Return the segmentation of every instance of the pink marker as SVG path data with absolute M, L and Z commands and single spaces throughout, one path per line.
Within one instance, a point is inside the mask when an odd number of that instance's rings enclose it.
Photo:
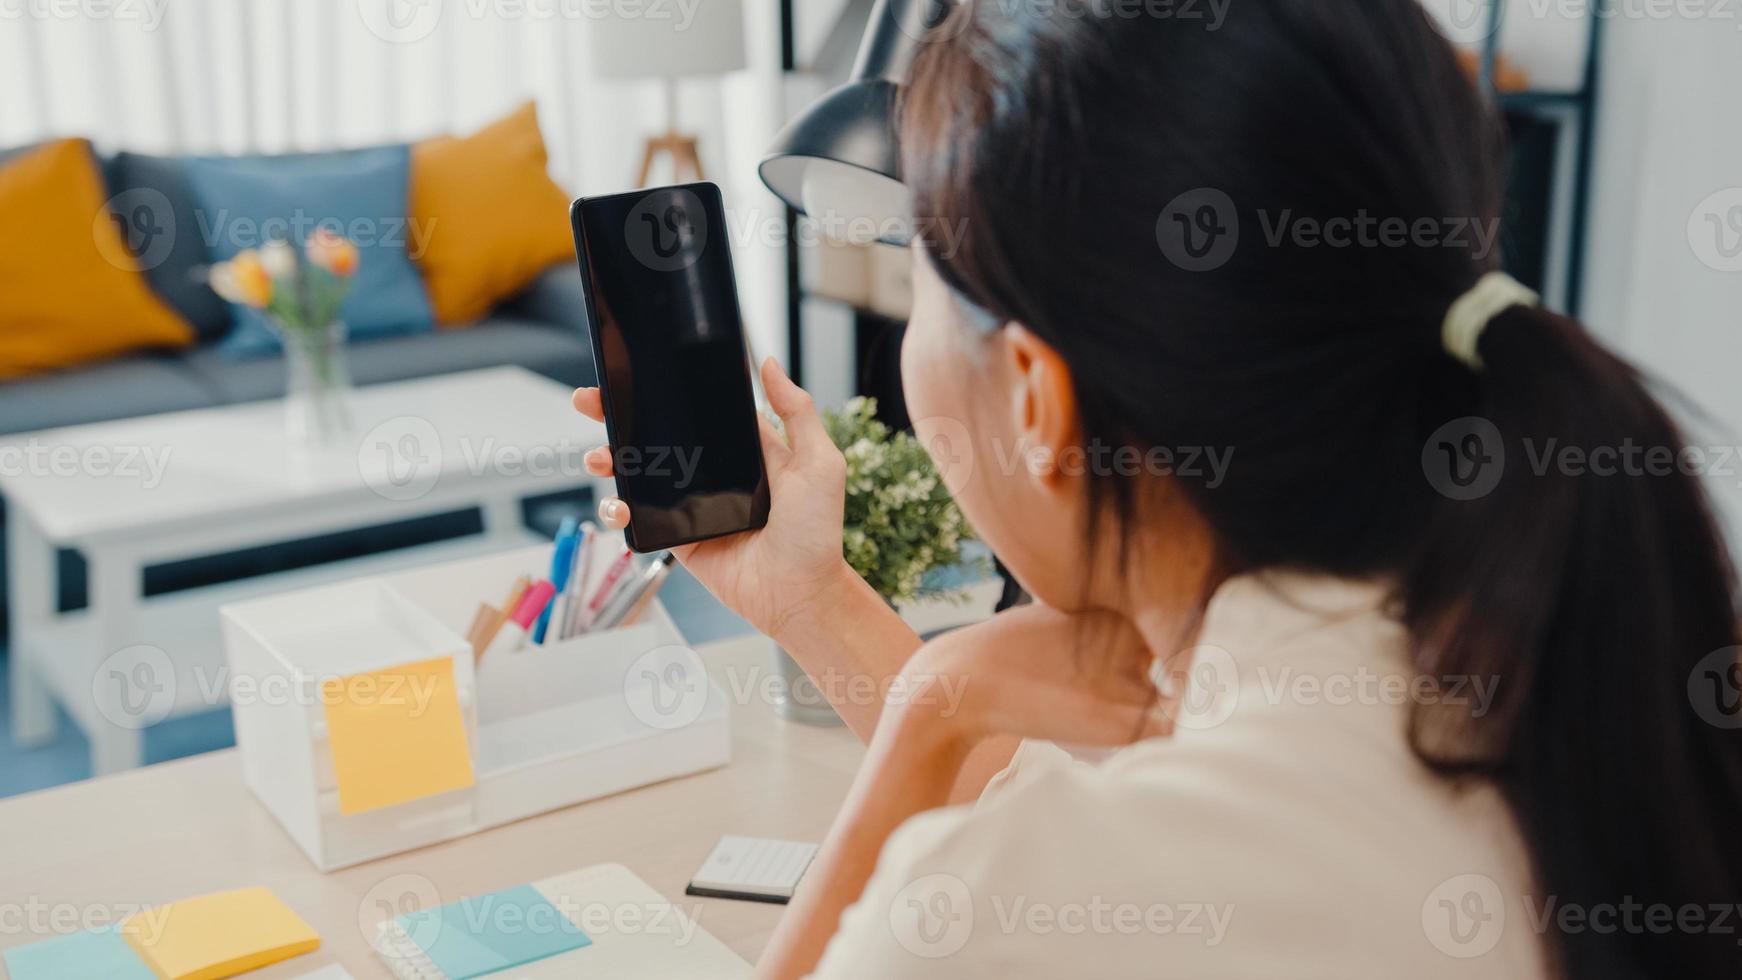
M 582 631 L 589 630 L 633 562 L 633 553 L 627 546 L 605 572 L 588 605 L 585 620 L 582 624 Z
M 512 652 L 523 646 L 529 631 L 555 593 L 555 586 L 548 580 L 540 580 L 529 588 L 516 609 L 502 626 L 485 651 L 483 656 L 502 655 Z

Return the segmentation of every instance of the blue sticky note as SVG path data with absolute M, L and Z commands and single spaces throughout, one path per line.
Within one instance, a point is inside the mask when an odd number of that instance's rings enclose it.
M 400 916 L 396 922 L 450 980 L 465 980 L 529 963 L 590 945 L 592 940 L 530 884 Z
M 61 936 L 4 951 L 4 960 L 10 980 L 155 980 L 154 974 L 128 944 L 115 926 L 106 929 Z

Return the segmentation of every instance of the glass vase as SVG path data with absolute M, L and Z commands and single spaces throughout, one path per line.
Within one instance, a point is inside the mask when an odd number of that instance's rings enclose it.
M 286 432 L 291 442 L 316 447 L 340 445 L 351 431 L 352 423 L 349 401 L 351 383 L 346 356 L 347 331 L 344 322 L 336 321 L 323 327 L 280 327 L 287 377 L 285 404 Z

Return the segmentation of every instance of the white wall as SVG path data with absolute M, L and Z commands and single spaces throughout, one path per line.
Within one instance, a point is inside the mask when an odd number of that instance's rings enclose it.
M 1708 214 L 1736 224 L 1724 233 L 1727 249 L 1742 249 L 1742 11 L 1732 11 L 1736 19 L 1617 20 L 1609 24 L 1599 125 L 1585 318 L 1595 330 L 1646 369 L 1692 399 L 1710 417 L 1710 424 L 1690 424 L 1690 442 L 1717 446 L 1742 447 L 1742 255 L 1725 261 Z M 1731 529 L 1733 541 L 1742 542 L 1742 462 L 1731 461 L 1726 471 L 1710 474 L 1707 483 Z

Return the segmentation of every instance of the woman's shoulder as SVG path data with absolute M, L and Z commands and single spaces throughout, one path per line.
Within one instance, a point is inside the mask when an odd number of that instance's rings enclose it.
M 846 914 L 817 976 L 965 976 L 1089 972 L 1099 976 L 1230 975 L 1446 976 L 1535 976 L 1539 954 L 1525 914 L 1526 866 L 1495 799 L 1464 799 L 1428 826 L 1398 824 L 1421 811 L 1379 799 L 1357 800 L 1305 778 L 1260 788 L 1218 767 L 1220 752 L 1182 752 L 1161 767 L 1139 767 L 1131 758 L 1084 766 L 1046 745 L 1025 747 L 1014 772 L 980 804 L 933 810 L 907 821 L 886 843 L 867 891 Z

